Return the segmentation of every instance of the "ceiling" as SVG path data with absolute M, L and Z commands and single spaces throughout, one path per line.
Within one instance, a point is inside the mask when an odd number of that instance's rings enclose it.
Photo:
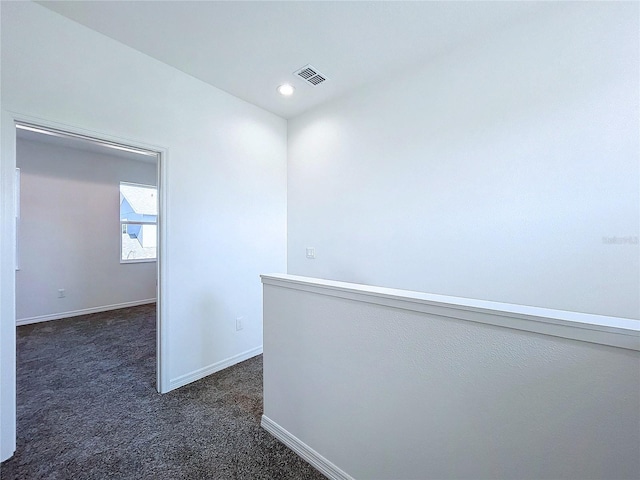
M 398 75 L 410 75 L 412 70 L 461 43 L 470 42 L 508 24 L 520 21 L 551 7 L 552 2 L 354 1 L 48 1 L 37 3 L 201 80 L 284 118 L 291 118 L 305 111 L 373 81 Z M 293 72 L 310 63 L 329 80 L 315 87 L 294 76 Z M 286 81 L 297 88 L 292 97 L 281 97 L 275 89 Z

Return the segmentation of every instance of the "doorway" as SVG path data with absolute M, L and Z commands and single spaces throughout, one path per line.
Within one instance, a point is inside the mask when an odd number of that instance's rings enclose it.
M 24 121 L 16 121 L 16 275 L 16 319 L 18 325 L 47 321 L 156 302 L 156 389 L 162 393 L 161 356 L 161 308 L 162 220 L 161 151 Z M 127 205 L 145 204 L 146 210 L 138 213 L 148 221 L 152 216 L 155 224 L 145 223 L 144 257 L 135 262 L 130 261 L 132 244 L 143 243 L 142 235 L 124 234 L 120 212 L 123 201 L 122 184 L 144 185 L 144 192 L 155 192 L 155 211 L 151 211 L 150 199 L 129 198 Z M 25 215 L 32 212 L 28 223 Z M 126 244 L 127 255 L 122 254 Z M 151 230 L 155 237 L 150 241 Z

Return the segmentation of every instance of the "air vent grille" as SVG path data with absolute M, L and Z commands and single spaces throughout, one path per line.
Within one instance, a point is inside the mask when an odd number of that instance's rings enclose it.
M 317 74 L 314 69 L 309 68 L 305 68 L 299 72 L 298 73 L 299 76 L 305 79 L 305 80 L 310 78 Z
M 306 65 L 293 73 L 298 76 L 314 87 L 326 81 L 327 79 L 325 75 L 318 72 L 318 70 L 310 65 Z
M 308 82 L 314 85 L 314 86 L 325 81 L 326 79 L 322 76 L 318 74 L 308 79 Z

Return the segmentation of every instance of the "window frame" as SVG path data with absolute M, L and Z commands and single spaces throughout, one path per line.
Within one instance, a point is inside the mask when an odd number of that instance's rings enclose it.
M 130 220 L 122 220 L 122 215 L 121 210 L 122 200 L 120 200 L 118 211 L 120 227 L 120 239 L 119 256 L 120 264 L 150 263 L 157 262 L 158 254 L 158 214 L 155 215 L 155 221 L 142 221 L 138 220 L 134 221 Z M 156 228 L 156 252 L 155 257 L 150 258 L 123 259 L 123 236 L 128 228 L 128 225 L 138 225 L 142 226 L 147 225 L 154 225 Z M 158 187 L 154 185 L 143 184 L 139 183 L 120 181 L 119 184 L 119 193 L 121 198 L 122 194 L 122 185 L 126 185 L 136 187 L 150 188 L 155 190 L 155 194 L 156 202 L 158 202 Z

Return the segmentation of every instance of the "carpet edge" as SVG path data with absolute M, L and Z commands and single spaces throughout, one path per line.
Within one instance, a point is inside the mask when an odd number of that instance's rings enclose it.
M 212 374 L 241 362 L 247 360 L 263 353 L 263 347 L 261 344 L 260 346 L 246 351 L 220 361 L 179 376 L 169 381 L 169 389 L 166 393 L 201 379 Z
M 289 448 L 321 473 L 332 480 L 355 480 L 355 479 L 303 442 L 265 415 L 262 415 L 261 426 L 264 429 Z
M 106 305 L 70 311 L 24 318 L 16 320 L 16 326 L 20 326 L 43 322 L 57 320 L 84 315 L 105 312 L 120 309 L 155 303 L 157 298 L 151 299 L 147 299 L 127 302 L 116 304 Z

